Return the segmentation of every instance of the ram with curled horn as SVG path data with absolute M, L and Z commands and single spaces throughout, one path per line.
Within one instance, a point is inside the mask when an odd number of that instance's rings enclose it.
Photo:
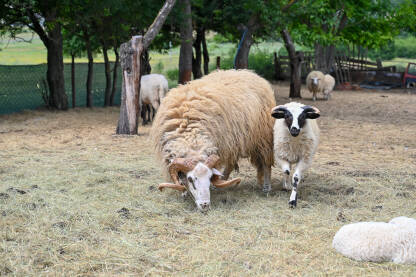
M 220 179 L 221 173 L 214 167 L 216 162 L 220 159 L 215 155 L 211 155 L 204 163 L 189 159 L 177 158 L 169 165 L 169 174 L 174 183 L 163 183 L 158 186 L 159 190 L 163 190 L 165 188 L 170 188 L 184 192 L 189 192 L 193 198 L 198 208 L 202 211 L 204 211 L 208 209 L 210 205 L 210 193 L 209 189 L 211 184 L 216 187 L 221 188 L 241 183 L 241 179 L 237 178 L 227 181 Z M 186 180 L 182 181 L 178 178 L 181 173 L 186 175 Z
M 274 119 L 269 116 L 270 109 L 275 106 L 274 94 L 268 82 L 252 72 L 245 70 L 231 70 L 227 71 L 217 71 L 185 85 L 172 89 L 162 101 L 151 130 L 151 139 L 154 144 L 157 155 L 167 176 L 172 182 L 159 184 L 159 189 L 169 188 L 191 194 L 199 210 L 204 211 L 208 210 L 210 206 L 210 186 L 221 188 L 240 183 L 240 177 L 227 181 L 231 173 L 237 166 L 240 158 L 249 158 L 251 163 L 257 168 L 257 181 L 262 187 L 265 192 L 270 191 L 270 183 L 271 167 L 273 163 L 273 127 Z

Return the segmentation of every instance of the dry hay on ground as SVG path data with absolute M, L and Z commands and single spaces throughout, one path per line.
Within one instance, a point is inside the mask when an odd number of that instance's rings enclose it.
M 161 194 L 155 187 L 162 180 L 147 139 L 149 127 L 140 127 L 140 136 L 115 136 L 114 131 L 118 116 L 118 108 L 77 109 L 66 112 L 32 111 L 0 118 L 0 273 L 21 276 L 36 275 L 119 275 L 274 276 L 323 275 L 412 276 L 416 274 L 414 266 L 385 263 L 366 263 L 353 261 L 338 254 L 331 247 L 332 237 L 343 224 L 358 221 L 386 221 L 398 215 L 416 217 L 416 96 L 394 92 L 343 92 L 334 92 L 331 101 L 318 101 L 314 103 L 321 111 L 321 143 L 311 169 L 306 173 L 297 209 L 288 209 L 289 192 L 281 191 L 280 170 L 274 167 L 272 179 L 273 192 L 266 199 L 256 185 L 255 170 L 244 161 L 240 164 L 240 175 L 244 179 L 238 188 L 212 191 L 212 210 L 207 214 L 198 213 L 192 200 L 183 201 L 177 192 L 166 191 Z M 275 86 L 279 92 L 278 103 L 287 102 L 288 86 Z M 310 94 L 305 91 L 302 102 L 313 105 Z

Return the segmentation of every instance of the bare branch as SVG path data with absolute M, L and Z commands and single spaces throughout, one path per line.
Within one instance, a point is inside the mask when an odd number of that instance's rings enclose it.
M 158 33 L 162 27 L 168 15 L 172 9 L 175 4 L 176 0 L 166 0 L 165 4 L 163 6 L 152 24 L 144 36 L 143 41 L 143 45 L 144 49 L 147 49 Z

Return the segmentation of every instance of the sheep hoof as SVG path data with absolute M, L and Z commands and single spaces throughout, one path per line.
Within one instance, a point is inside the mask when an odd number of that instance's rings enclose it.
M 294 208 L 297 206 L 297 200 L 291 200 L 293 201 L 289 201 L 289 207 L 293 209 Z
M 267 194 L 271 191 L 271 185 L 270 184 L 266 184 L 264 185 L 263 186 L 263 192 Z

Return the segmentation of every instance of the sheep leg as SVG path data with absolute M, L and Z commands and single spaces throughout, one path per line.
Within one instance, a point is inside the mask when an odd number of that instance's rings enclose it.
M 292 181 L 292 185 L 293 185 L 291 194 L 289 202 L 290 207 L 292 208 L 296 207 L 297 203 L 297 188 L 301 180 L 302 175 L 303 171 L 307 169 L 308 168 L 310 163 L 306 161 L 303 159 L 301 159 L 297 164 L 295 169 L 295 173 L 293 174 Z
M 264 175 L 263 192 L 265 193 L 269 193 L 271 190 L 271 166 L 264 166 Z
M 283 172 L 283 188 L 287 190 L 290 190 L 292 186 L 291 187 L 290 178 L 290 174 L 291 170 L 290 168 L 290 164 L 288 161 L 277 158 L 277 161 L 279 165 L 280 165 Z
M 313 101 L 316 101 L 316 92 L 313 92 Z

